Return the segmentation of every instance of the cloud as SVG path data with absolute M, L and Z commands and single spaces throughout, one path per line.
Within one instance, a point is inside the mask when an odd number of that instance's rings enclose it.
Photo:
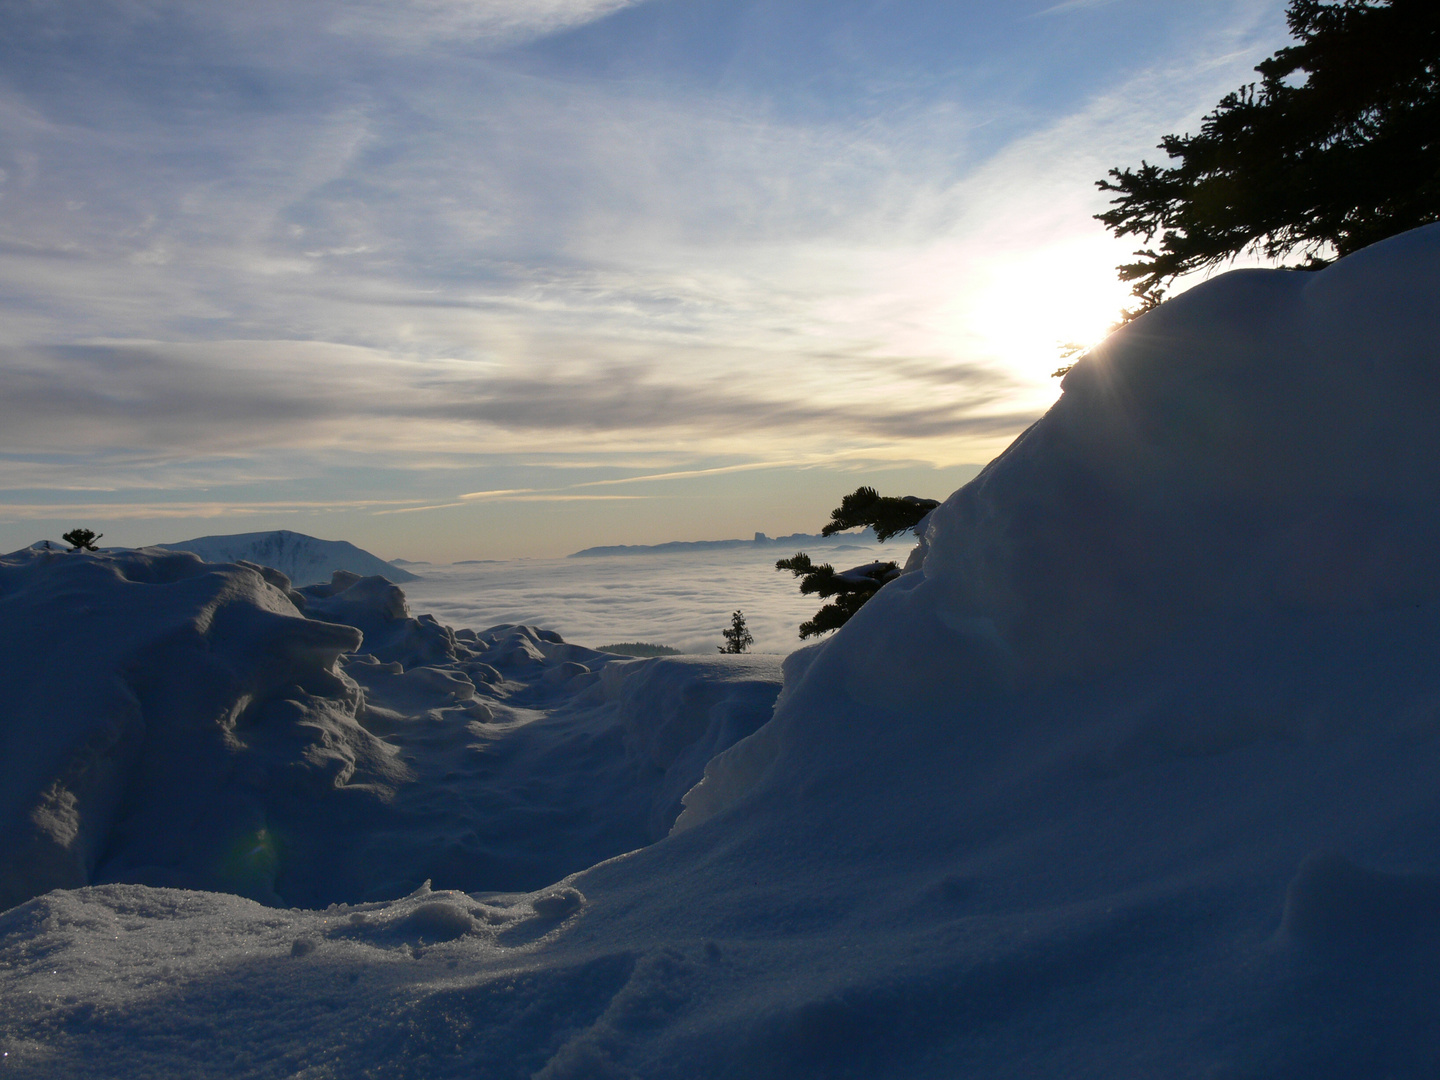
M 390 35 L 514 20 L 531 28 L 573 24 L 611 11 L 610 3 L 433 3 L 198 5 L 162 33 L 144 5 L 100 5 L 103 12 L 131 11 L 128 29 L 111 33 L 147 59 L 140 69 L 93 33 L 83 37 L 84 63 L 37 48 L 23 63 L 29 75 L 0 108 L 0 134 L 34 161 L 32 182 L 10 181 L 0 208 L 0 279 L 10 297 L 5 333 L 13 343 L 99 338 L 299 337 L 435 355 L 506 355 L 534 346 L 537 325 L 681 344 L 805 336 L 807 355 L 859 339 L 886 340 L 888 353 L 968 362 L 967 343 L 937 334 L 934 290 L 967 288 L 963 265 L 995 253 L 982 221 L 1036 220 L 1026 244 L 1087 225 L 1096 200 L 1087 178 L 1103 173 L 1114 130 L 1015 118 L 1002 105 L 957 94 L 840 117 L 778 107 L 764 85 L 702 95 L 691 85 L 578 78 L 556 67 L 442 47 L 415 56 L 335 51 L 336 26 L 383 28 Z M 903 263 L 928 257 L 925 308 Z M 1010 166 L 998 191 L 981 174 L 998 152 Z M 1023 161 L 1004 147 L 1038 135 L 1035 155 Z M 1152 143 L 1154 108 L 1129 110 Z M 844 92 L 858 107 L 870 97 L 858 83 Z
M 631 502 L 649 499 L 652 496 L 640 495 L 601 495 L 554 492 L 512 496 L 502 501 L 525 502 Z
M 459 495 L 459 499 L 466 501 L 490 499 L 533 493 L 535 489 L 527 488 L 518 489 L 501 489 L 471 492 Z
M 898 459 L 951 463 L 987 460 L 1054 399 L 1058 342 L 1105 326 L 1124 298 L 1111 269 L 1130 253 L 1089 219 L 1100 203 L 1089 182 L 1209 107 L 1279 24 L 1280 1 L 1203 0 L 1146 15 L 1156 25 L 1200 27 L 1193 35 L 1109 44 L 1117 14 L 1013 29 L 1027 20 L 1005 6 L 920 0 L 880 25 L 875 5 L 625 4 L 608 0 L 361 0 L 24 5 L 7 12 L 0 90 L 0 486 L 19 507 L 92 484 L 144 502 L 215 506 L 219 490 L 252 513 L 291 513 L 280 502 L 326 507 L 343 484 L 400 523 L 419 510 L 461 511 L 461 504 L 572 492 L 559 462 L 627 461 L 675 490 L 733 471 L 757 475 L 774 463 Z M 690 45 L 660 64 L 680 22 Z M 476 464 L 508 454 L 536 466 Z
M 579 26 L 634 4 L 638 0 L 400 0 L 353 0 L 346 4 L 330 4 L 325 26 L 332 32 L 380 40 L 393 45 L 397 36 L 418 44 L 461 39 L 485 41 L 493 46 L 508 46 Z
M 447 625 L 476 627 L 523 622 L 557 629 L 567 640 L 594 646 L 624 641 L 651 641 L 699 652 L 713 652 L 721 642 L 720 634 L 736 608 L 742 608 L 757 640 L 756 652 L 787 652 L 799 646 L 797 624 L 813 616 L 820 602 L 799 592 L 788 575 L 779 576 L 774 569 L 775 552 L 764 547 L 727 550 L 674 551 L 661 556 L 632 555 L 625 558 L 540 560 L 421 567 L 422 580 L 404 586 L 415 610 L 431 611 Z M 910 544 L 896 543 L 843 554 L 857 563 L 871 559 L 904 560 Z M 634 587 L 637 578 L 647 584 L 642 590 Z
M 759 461 L 696 469 L 682 470 L 589 481 L 576 485 L 580 487 L 613 485 L 680 480 L 691 480 L 701 477 L 709 477 L 735 473 L 800 466 L 801 462 L 795 461 L 786 462 L 782 461 L 763 460 Z
M 8 297 L 0 340 L 0 450 L 130 449 L 159 458 L 254 454 L 269 448 L 449 452 L 497 437 L 513 449 L 654 449 L 679 437 L 713 448 L 743 434 L 771 459 L 888 440 L 899 454 L 916 439 L 967 440 L 991 452 L 1043 410 L 1056 388 L 1047 378 L 1071 308 L 1103 327 L 1125 294 L 1108 269 L 1128 254 L 1087 219 L 1098 199 L 1087 183 L 1128 146 L 1147 146 L 1181 99 L 1203 101 L 1237 64 L 1224 35 L 1206 64 L 1135 72 L 1114 92 L 968 161 L 970 110 L 932 105 L 879 116 L 863 126 L 782 114 L 742 98 L 675 96 L 665 87 L 572 81 L 516 68 L 509 60 L 451 54 L 380 61 L 380 79 L 352 84 L 354 60 L 319 47 L 314 69 L 249 67 L 253 101 L 231 82 L 209 83 L 191 113 L 155 106 L 174 89 L 127 81 L 120 93 L 63 97 L 39 74 L 34 92 L 4 94 L 0 122 L 21 148 L 0 191 L 0 280 Z M 602 13 L 605 5 L 476 6 L 477 18 L 528 10 L 529 25 Z M 461 5 L 431 4 L 420 21 L 460 18 Z M 367 18 L 396 13 L 373 3 L 352 8 Z M 307 33 L 319 44 L 331 30 L 317 22 Z M 104 99 L 115 129 L 92 113 Z
M 1045 8 L 1033 13 L 1032 18 L 1037 18 L 1051 15 L 1067 13 L 1072 11 L 1107 7 L 1117 2 L 1117 0 L 1064 0 L 1064 2 Z
M 899 378 L 882 400 L 870 393 L 865 379 L 820 389 L 782 379 L 742 383 L 717 372 L 699 379 L 670 377 L 657 367 L 614 365 L 520 373 L 451 361 L 400 359 L 353 347 L 290 342 L 229 342 L 186 345 L 99 345 L 0 350 L 0 430 L 8 452 L 69 452 L 120 447 L 157 453 L 216 454 L 277 447 L 403 448 L 419 440 L 432 447 L 473 445 L 476 436 L 532 431 L 556 446 L 577 445 L 595 435 L 640 433 L 650 438 L 684 430 L 696 439 L 732 437 L 741 432 L 799 438 L 837 431 L 860 436 L 914 437 L 931 434 L 1012 429 L 1031 417 L 1000 408 L 1004 376 L 965 381 L 951 394 L 908 394 Z
M 68 517 L 86 517 L 117 521 L 147 521 L 152 520 L 231 517 L 240 518 L 263 514 L 312 514 L 318 511 L 375 510 L 394 505 L 392 500 L 332 500 L 258 501 L 227 501 L 140 501 L 136 502 L 84 501 L 35 503 L 0 502 L 0 517 L 24 520 L 49 520 Z

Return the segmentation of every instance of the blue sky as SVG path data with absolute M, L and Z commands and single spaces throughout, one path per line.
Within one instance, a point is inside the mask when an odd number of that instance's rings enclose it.
M 562 554 L 583 546 L 814 530 L 855 485 L 943 498 L 1053 401 L 1059 343 L 1100 337 L 1127 295 L 1112 271 L 1135 245 L 1108 237 L 1091 216 L 1105 205 L 1092 183 L 1113 165 L 1137 163 L 1166 132 L 1186 129 L 1286 40 L 1282 3 L 1251 0 L 1000 2 L 960 0 L 246 0 L 9 1 L 0 40 L 0 550 L 85 525 L 124 545 L 279 527 L 353 541 L 384 556 L 434 560 Z

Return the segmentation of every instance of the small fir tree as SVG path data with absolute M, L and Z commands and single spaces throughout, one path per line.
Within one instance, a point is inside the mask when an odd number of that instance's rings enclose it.
M 837 573 L 830 564 L 814 564 L 806 553 L 798 552 L 792 558 L 777 560 L 776 570 L 790 570 L 801 582 L 801 594 L 836 598 L 799 627 L 800 637 L 804 639 L 839 628 L 885 584 L 901 574 L 896 562 L 876 562 Z M 841 506 L 832 511 L 831 521 L 823 527 L 822 534 L 827 537 L 852 528 L 871 527 L 881 542 L 908 531 L 914 531 L 931 511 L 939 505 L 938 501 L 914 496 L 882 497 L 873 487 L 863 486 L 842 499 Z
M 830 564 L 814 564 L 806 553 L 800 552 L 791 558 L 778 560 L 775 569 L 789 570 L 801 580 L 800 588 L 803 595 L 817 594 L 823 598 L 836 597 L 831 603 L 824 605 L 814 617 L 799 626 L 799 636 L 804 639 L 839 628 L 883 585 L 900 574 L 899 565 L 894 562 L 878 562 L 837 573 Z
M 852 528 L 872 527 L 878 540 L 884 542 L 892 537 L 913 529 L 932 510 L 939 505 L 938 501 L 910 496 L 898 497 L 881 497 L 873 487 L 863 486 L 843 497 L 841 506 L 832 511 L 831 521 L 822 528 L 822 535 L 827 537 Z
M 98 550 L 93 542 L 101 538 L 104 534 L 97 534 L 88 529 L 78 528 L 62 535 L 62 540 L 72 545 L 70 551 L 94 551 Z
M 748 630 L 742 611 L 737 610 L 732 613 L 732 625 L 721 633 L 727 642 L 724 646 L 718 647 L 718 652 L 726 654 L 740 654 L 745 652 L 748 647 L 754 643 L 754 637 Z

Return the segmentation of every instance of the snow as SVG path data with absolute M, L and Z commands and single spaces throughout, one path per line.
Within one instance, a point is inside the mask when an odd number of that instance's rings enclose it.
M 302 596 L 306 614 L 355 620 L 365 633 L 303 616 L 284 588 L 245 566 L 211 567 L 149 552 L 75 556 L 20 552 L 0 562 L 0 651 L 19 711 L 6 714 L 3 793 L 56 857 L 7 863 L 7 883 L 38 865 L 48 891 L 0 916 L 0 1049 L 16 1075 L 643 1077 L 1430 1077 L 1440 1064 L 1433 1010 L 1440 983 L 1440 664 L 1440 432 L 1432 420 L 1440 394 L 1440 226 L 1383 242 L 1316 274 L 1247 270 L 1217 277 L 1128 326 L 1074 369 L 1052 411 L 930 517 L 922 565 L 887 585 L 834 637 L 788 656 L 774 718 L 753 732 L 777 687 L 776 657 L 605 658 L 525 626 L 461 632 L 410 615 L 393 587 L 363 579 Z M 168 888 L 105 869 L 132 844 L 194 875 L 256 806 L 266 827 L 316 839 L 246 847 L 280 899 Z M 656 839 L 704 760 L 668 837 Z M 235 796 L 253 763 L 267 780 Z
M 340 569 L 363 576 L 382 575 L 401 583 L 416 580 L 415 575 L 346 541 L 329 541 L 287 530 L 208 536 L 174 543 L 155 545 L 166 549 L 191 552 L 212 563 L 247 561 L 277 569 L 298 586 L 328 582 L 335 570 Z
M 836 577 L 849 583 L 856 584 L 877 581 L 885 582 L 891 580 L 899 574 L 894 565 L 883 562 L 872 562 L 835 573 Z
M 281 573 L 249 564 L 218 566 L 163 549 L 66 555 L 28 549 L 0 560 L 0 656 L 29 658 L 6 679 L 21 688 L 5 715 L 0 757 L 5 800 L 0 828 L 0 900 L 7 907 L 51 889 L 117 882 L 230 891 L 272 904 L 319 904 L 399 895 L 429 877 L 456 889 L 534 888 L 664 836 L 708 759 L 767 720 L 780 683 L 777 657 L 623 658 L 564 643 L 557 633 L 519 625 L 455 632 L 426 614 L 414 619 L 398 585 L 337 571 L 331 584 L 293 590 Z M 77 656 L 85 659 L 85 679 L 72 677 Z

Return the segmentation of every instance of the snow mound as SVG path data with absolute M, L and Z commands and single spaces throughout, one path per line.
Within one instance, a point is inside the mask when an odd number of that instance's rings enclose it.
M 360 645 L 355 629 L 302 619 L 286 595 L 251 568 L 207 566 L 192 554 L 158 551 L 62 555 L 31 549 L 0 559 L 0 646 L 9 692 L 0 732 L 0 901 L 5 907 L 48 889 L 86 885 L 107 868 L 153 881 L 163 865 L 181 881 L 265 894 L 266 854 L 208 850 L 202 856 L 188 849 L 196 833 L 217 834 L 227 846 L 264 833 L 260 801 L 244 796 L 245 783 L 221 782 L 232 772 L 268 778 L 277 735 L 290 741 L 285 787 L 352 772 L 362 762 L 387 778 L 394 771 L 353 718 L 356 696 L 333 669 L 339 655 Z M 287 724 L 281 735 L 267 719 L 288 707 L 314 714 L 313 724 Z M 209 873 L 186 877 L 198 857 L 215 862 Z
M 209 562 L 226 563 L 245 561 L 276 569 L 300 586 L 327 582 L 337 569 L 362 576 L 383 576 L 393 582 L 401 583 L 417 580 L 416 575 L 393 563 L 387 562 L 347 541 L 329 541 L 286 530 L 210 536 L 175 543 L 154 545 L 169 550 L 188 551 Z
M 1371 694 L 1411 699 L 1389 708 L 1426 710 L 1434 689 L 1405 666 L 1422 666 L 1440 585 L 1440 363 L 1435 299 L 1440 228 L 1431 227 L 1376 245 L 1318 273 L 1247 270 L 1212 278 L 1118 332 L 1066 375 L 1062 399 L 976 478 L 933 512 L 924 535 L 924 561 L 860 611 L 857 628 L 827 644 L 793 693 L 800 703 L 761 738 L 777 748 L 787 725 L 828 726 L 830 709 L 816 708 L 804 690 L 884 711 L 963 714 L 985 699 L 1093 686 L 1107 673 L 1171 701 L 1150 734 L 1178 745 L 1215 744 L 1278 733 L 1308 738 L 1343 722 L 1374 723 L 1363 704 Z M 713 767 L 714 785 L 746 786 L 723 759 Z M 745 746 L 727 760 L 753 773 L 756 748 Z M 1226 717 L 1228 699 L 1251 721 Z M 696 792 L 695 807 L 712 803 L 713 792 Z

